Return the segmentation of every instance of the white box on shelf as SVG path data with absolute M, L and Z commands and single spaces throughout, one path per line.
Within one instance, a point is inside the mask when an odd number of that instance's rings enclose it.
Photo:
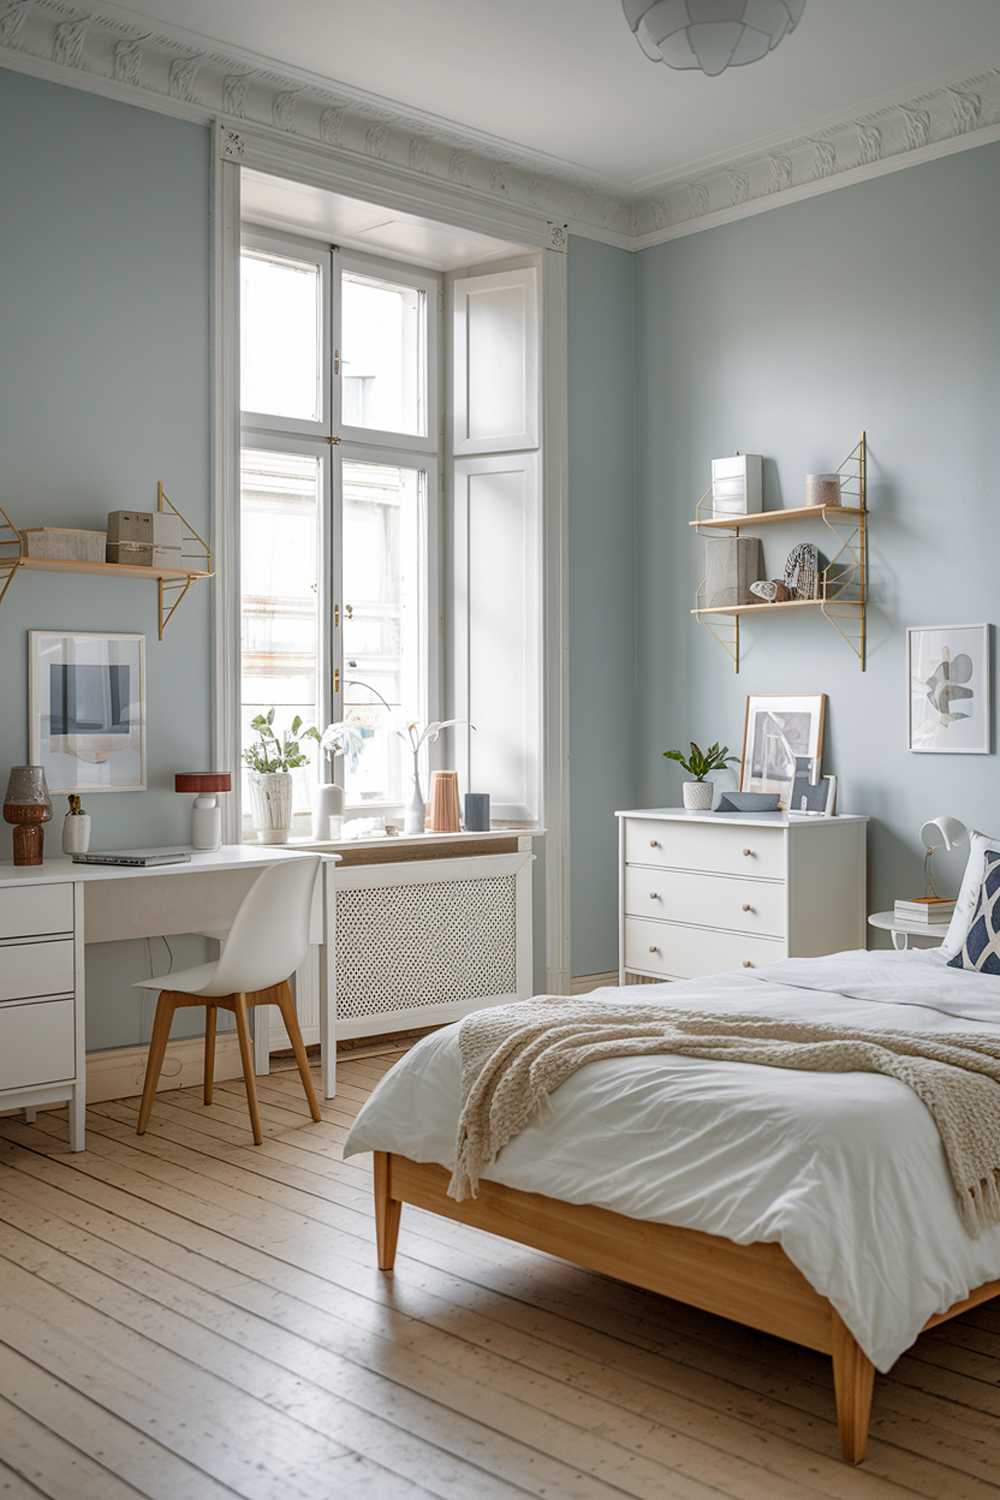
M 739 453 L 732 456 L 712 460 L 712 494 L 714 518 L 735 517 L 762 512 L 762 459 L 760 455 Z

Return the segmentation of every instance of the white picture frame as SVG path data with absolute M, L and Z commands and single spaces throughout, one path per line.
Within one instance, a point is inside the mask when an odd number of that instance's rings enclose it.
M 818 779 L 822 756 L 826 710 L 826 693 L 804 695 L 754 694 L 747 696 L 740 773 L 740 792 L 756 791 L 777 793 L 781 810 L 788 809 L 798 759 L 810 757 L 815 766 L 814 775 Z
M 991 632 L 989 624 L 908 627 L 906 635 L 907 750 L 920 754 L 990 754 L 992 739 L 992 693 Z
M 145 635 L 102 632 L 34 630 L 28 631 L 29 735 L 29 761 L 44 768 L 50 793 L 85 793 L 146 791 Z

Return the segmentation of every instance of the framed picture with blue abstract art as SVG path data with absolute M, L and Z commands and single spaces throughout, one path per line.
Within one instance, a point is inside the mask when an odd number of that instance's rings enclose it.
M 43 766 L 50 793 L 145 791 L 145 639 L 143 635 L 31 630 L 29 635 L 29 756 L 32 764 Z
M 989 754 L 991 746 L 991 690 L 990 625 L 914 627 L 908 629 L 906 650 L 908 749 L 916 753 L 944 753 Z

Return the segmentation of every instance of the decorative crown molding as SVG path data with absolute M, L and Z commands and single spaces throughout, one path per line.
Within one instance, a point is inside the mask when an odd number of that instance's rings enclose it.
M 244 159 L 240 130 L 260 129 L 327 153 L 467 197 L 471 203 L 499 205 L 553 227 L 543 235 L 554 248 L 564 249 L 567 233 L 577 233 L 634 250 L 954 151 L 1000 139 L 1000 69 L 993 68 L 971 77 L 727 162 L 719 162 L 647 192 L 624 194 L 569 164 L 323 79 L 179 30 L 146 31 L 110 0 L 96 0 L 86 11 L 63 0 L 0 0 L 0 65 L 201 122 L 220 121 L 223 154 L 232 161 Z

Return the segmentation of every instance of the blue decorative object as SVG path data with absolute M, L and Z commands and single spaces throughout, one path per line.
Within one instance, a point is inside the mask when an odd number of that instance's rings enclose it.
M 1000 884 L 1000 853 L 986 851 L 983 877 L 977 902 L 970 925 L 961 949 L 949 962 L 948 966 L 1000 976 Z
M 490 801 L 490 793 L 466 793 L 464 801 L 465 827 L 466 832 L 477 831 L 489 831 L 491 824 Z

